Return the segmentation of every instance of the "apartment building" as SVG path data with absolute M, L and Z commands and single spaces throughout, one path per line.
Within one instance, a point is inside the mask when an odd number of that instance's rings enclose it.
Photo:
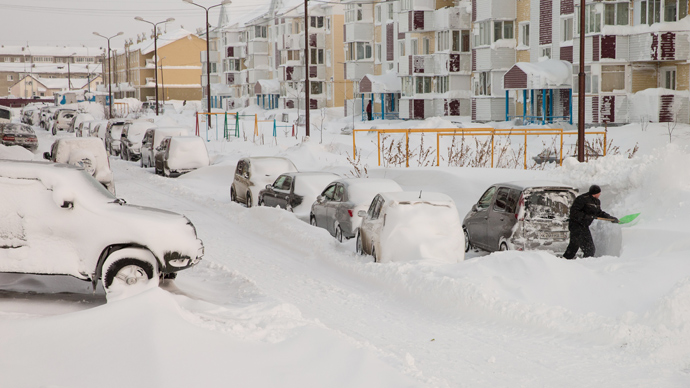
M 157 71 L 159 100 L 201 100 L 203 95 L 202 90 L 202 67 L 201 58 L 206 48 L 206 41 L 200 38 L 191 32 L 183 29 L 179 29 L 160 34 L 155 45 L 153 39 L 140 39 L 136 44 L 129 40 L 122 51 L 115 51 L 112 57 L 113 67 L 111 86 L 115 98 L 133 97 L 143 101 L 154 99 L 156 91 L 155 77 Z M 159 62 L 155 63 L 154 46 L 158 48 L 157 57 Z M 109 73 L 106 62 L 105 73 L 106 81 Z M 107 81 L 104 89 L 107 91 Z
M 101 68 L 103 49 L 94 47 L 72 46 L 4 46 L 0 47 L 0 96 L 12 95 L 11 88 L 16 84 L 28 76 L 39 77 L 45 79 L 55 78 L 94 79 L 101 74 Z M 37 87 L 33 88 L 20 88 L 23 94 L 15 97 L 29 98 L 35 96 L 46 96 L 46 91 L 42 91 Z

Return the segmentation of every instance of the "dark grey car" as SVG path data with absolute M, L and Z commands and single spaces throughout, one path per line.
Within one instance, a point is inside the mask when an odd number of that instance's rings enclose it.
M 367 210 L 373 199 L 380 192 L 399 192 L 403 190 L 395 181 L 388 179 L 354 178 L 337 180 L 328 185 L 311 206 L 310 223 L 314 226 L 324 228 L 339 241 L 355 237 L 363 219 L 357 215 L 359 210 Z
M 290 172 L 296 172 L 297 168 L 289 159 L 281 157 L 249 157 L 240 159 L 237 164 L 230 190 L 230 195 L 233 202 L 245 203 L 247 207 L 251 207 L 261 190 L 268 184 L 272 184 L 280 174 Z
M 295 213 L 306 220 L 309 215 L 312 204 L 327 185 L 340 177 L 336 174 L 328 172 L 295 172 L 282 174 L 278 177 L 272 185 L 266 185 L 265 189 L 261 190 L 258 197 L 258 203 L 260 206 L 279 207 Z
M 568 221 L 569 209 L 577 194 L 577 189 L 560 183 L 544 182 L 511 182 L 494 185 L 488 188 L 466 216 L 463 222 L 463 228 L 465 235 L 465 247 L 466 251 L 473 247 L 491 251 L 514 249 L 519 250 L 549 250 L 555 252 L 564 252 L 569 240 Z

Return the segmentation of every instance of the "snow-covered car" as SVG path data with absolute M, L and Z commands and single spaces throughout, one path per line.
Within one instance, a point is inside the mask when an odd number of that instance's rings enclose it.
M 10 123 L 12 119 L 12 112 L 10 108 L 4 106 L 0 106 L 0 123 Z
M 58 131 L 61 131 L 69 129 L 73 120 L 77 114 L 77 110 L 63 108 L 59 109 L 54 113 L 51 125 L 53 135 L 56 135 Z
M 33 129 L 28 124 L 10 123 L 0 123 L 0 144 L 7 146 L 11 146 L 16 145 L 21 146 L 33 152 L 38 148 L 38 139 Z
M 105 131 L 108 124 L 108 120 L 98 120 L 93 122 L 89 126 L 89 134 L 84 134 L 84 136 L 96 137 L 102 140 L 104 139 Z
M 466 216 L 463 222 L 463 227 L 465 238 L 465 252 L 474 247 L 488 251 L 507 250 L 547 250 L 559 253 L 564 252 L 569 242 L 569 232 L 568 228 L 569 210 L 577 194 L 577 190 L 570 186 L 553 182 L 512 182 L 493 185 L 488 188 Z
M 197 237 L 195 227 L 186 217 L 169 211 L 130 205 L 114 196 L 82 169 L 63 164 L 39 162 L 0 161 L 0 222 L 0 272 L 57 275 L 69 275 L 92 283 L 94 288 L 101 279 L 109 300 L 158 286 L 160 277 L 172 277 L 179 271 L 190 267 L 199 262 L 203 254 L 203 244 Z
M 141 157 L 141 148 L 143 139 L 145 134 L 148 129 L 157 127 L 155 124 L 148 120 L 135 120 L 125 124 L 122 130 L 120 140 L 120 156 L 123 160 L 132 161 L 138 161 Z
M 147 167 L 153 167 L 155 164 L 155 158 L 156 150 L 160 145 L 163 139 L 168 136 L 188 136 L 191 134 L 191 130 L 186 127 L 159 127 L 155 128 L 151 128 L 147 130 L 142 141 L 140 165 L 142 168 Z
M 62 163 L 69 164 L 83 168 L 115 196 L 115 189 L 112 170 L 111 170 L 107 153 L 103 144 L 98 138 L 88 138 L 65 138 L 56 140 L 51 147 L 51 152 L 45 152 L 43 155 L 44 159 L 57 163 Z
M 51 122 L 54 112 L 60 107 L 54 106 L 45 106 L 40 109 L 39 126 L 47 131 L 51 129 Z
M 175 177 L 202 167 L 207 167 L 210 163 L 208 153 L 204 139 L 196 136 L 169 136 L 164 138 L 158 148 L 155 157 L 155 170 L 156 174 L 161 174 L 167 177 Z
M 403 190 L 395 181 L 388 179 L 355 178 L 337 180 L 328 185 L 312 205 L 311 209 L 310 220 L 311 225 L 327 229 L 331 235 L 342 243 L 343 238 L 349 239 L 355 237 L 363 219 L 357 215 L 360 210 L 366 210 L 375 196 L 382 192 L 398 192 Z
M 78 113 L 74 118 L 68 129 L 68 132 L 74 132 L 77 137 L 87 136 L 89 135 L 84 135 L 82 131 L 83 127 L 82 123 L 92 122 L 96 120 L 94 116 L 88 113 Z
M 31 103 L 33 104 L 28 104 L 22 108 L 21 115 L 21 122 L 25 124 L 33 126 L 34 125 L 39 125 L 40 121 L 40 108 L 44 105 L 42 104 L 39 105 Z
M 253 207 L 254 199 L 258 198 L 259 191 L 269 184 L 272 184 L 280 174 L 290 172 L 297 172 L 297 168 L 289 159 L 281 157 L 251 157 L 240 159 L 237 164 L 230 190 L 231 201 L 244 203 L 248 207 Z
M 317 197 L 324 189 L 330 183 L 340 178 L 337 174 L 326 172 L 294 172 L 281 174 L 272 184 L 266 185 L 265 189 L 261 190 L 258 197 L 258 204 L 261 206 L 278 207 L 293 212 L 304 219 L 308 219 L 311 208 Z
M 453 263 L 464 260 L 464 244 L 461 223 L 454 201 L 447 195 L 440 193 L 415 191 L 409 192 L 379 193 L 372 201 L 367 211 L 361 209 L 357 215 L 363 218 L 361 226 L 357 234 L 356 249 L 359 254 L 369 254 L 374 257 L 375 262 L 405 261 L 423 259 L 434 259 Z
M 537 164 L 548 163 L 560 163 L 561 159 L 559 153 L 553 150 L 549 149 L 545 149 L 537 155 L 532 158 Z M 593 149 L 590 145 L 586 144 L 585 147 L 585 161 L 598 158 L 604 156 Z M 570 157 L 574 157 L 577 158 L 577 149 L 574 154 L 568 155 L 563 155 L 563 159 Z M 575 148 L 574 144 L 572 148 Z
M 114 155 L 116 156 L 120 154 L 120 143 L 121 135 L 124 125 L 131 121 L 126 119 L 110 119 L 106 127 L 103 135 L 103 139 L 106 149 L 110 155 Z M 99 131 L 99 138 L 100 136 L 100 129 Z

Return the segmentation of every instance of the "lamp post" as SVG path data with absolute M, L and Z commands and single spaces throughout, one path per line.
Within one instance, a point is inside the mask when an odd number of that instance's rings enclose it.
M 71 79 L 70 62 L 72 57 L 77 54 L 75 53 L 77 52 L 70 54 L 67 59 L 68 69 L 68 91 L 72 90 Z
M 112 118 L 112 108 L 113 104 L 112 93 L 112 87 L 111 89 L 112 84 L 111 80 L 112 80 L 111 76 L 112 72 L 112 66 L 110 58 L 110 39 L 124 34 L 120 32 L 110 37 L 107 37 L 98 33 L 99 32 L 93 32 L 94 35 L 107 39 L 108 61 L 108 79 L 109 101 L 109 118 Z
M 164 79 L 163 64 L 163 60 L 164 60 L 168 57 L 165 57 L 161 58 L 160 72 L 161 72 L 162 91 L 162 97 L 164 103 L 166 99 L 165 96 L 165 90 Z
M 209 10 L 215 7 L 224 5 L 231 4 L 231 0 L 224 0 L 220 3 L 209 7 L 204 7 L 200 5 L 193 2 L 193 0 L 182 0 L 185 2 L 196 6 L 201 8 L 205 10 L 206 16 L 206 63 L 207 85 L 207 123 L 210 127 L 211 123 L 210 117 L 211 109 L 211 102 L 210 61 L 210 46 L 209 23 L 208 19 L 209 15 Z
M 578 161 L 582 164 L 585 160 L 584 156 L 585 150 L 585 78 L 585 25 L 585 0 L 581 0 L 580 4 L 579 49 L 579 54 L 578 93 Z
M 138 16 L 133 19 L 140 21 L 151 24 L 153 26 L 154 40 L 154 65 L 155 87 L 155 108 L 156 114 L 158 117 L 160 108 L 159 106 L 158 89 L 158 70 L 157 47 L 157 24 L 172 22 L 176 19 L 172 18 L 169 18 L 163 21 L 156 23 L 150 22 Z

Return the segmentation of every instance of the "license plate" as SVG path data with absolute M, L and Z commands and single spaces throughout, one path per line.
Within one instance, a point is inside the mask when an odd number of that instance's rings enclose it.
M 539 234 L 540 238 L 545 239 L 562 240 L 566 238 L 566 232 L 543 232 Z

